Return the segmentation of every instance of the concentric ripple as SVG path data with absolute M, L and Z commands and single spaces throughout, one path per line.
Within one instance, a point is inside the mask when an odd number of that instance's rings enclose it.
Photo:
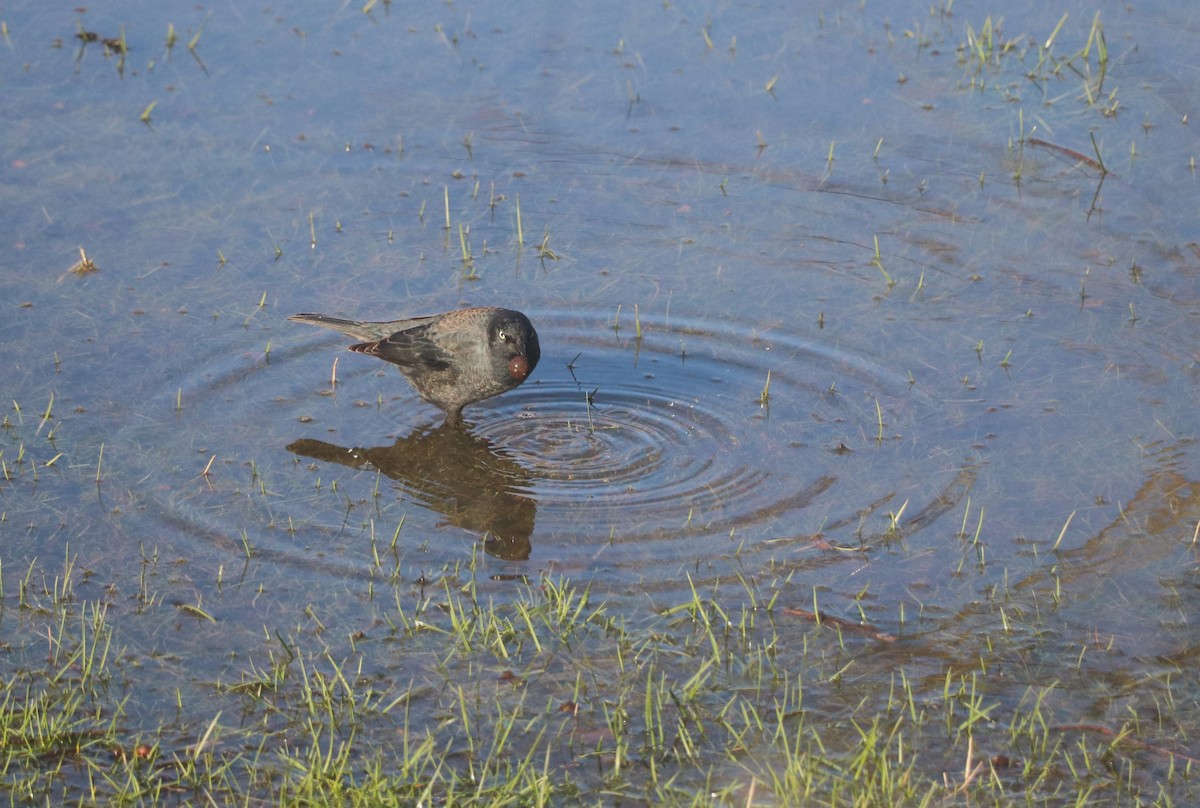
M 649 587 L 678 585 L 680 569 L 736 551 L 743 563 L 762 564 L 812 557 L 815 546 L 867 544 L 893 525 L 888 515 L 903 510 L 909 522 L 926 523 L 954 505 L 970 481 L 965 459 L 930 462 L 927 445 L 944 409 L 866 354 L 847 350 L 825 338 L 731 321 L 693 321 L 643 314 L 616 322 L 613 313 L 528 311 L 539 332 L 543 357 L 528 383 L 466 409 L 467 428 L 441 426 L 441 413 L 420 400 L 393 368 L 365 357 L 338 354 L 336 338 L 309 331 L 274 352 L 269 363 L 252 355 L 218 354 L 148 400 L 147 417 L 123 433 L 105 463 L 122 464 L 132 478 L 159 480 L 154 501 L 139 508 L 144 529 L 178 537 L 190 556 L 211 552 L 214 564 L 247 551 L 286 580 L 290 568 L 307 570 L 297 581 L 334 580 L 377 565 L 378 530 L 404 524 L 397 549 L 407 546 L 422 569 L 460 560 L 476 540 L 492 555 L 515 563 L 555 564 Z M 330 389 L 328 363 L 339 357 L 338 384 Z
M 914 401 L 905 378 L 885 373 L 865 359 L 852 357 L 790 334 L 762 333 L 737 323 L 707 323 L 639 317 L 639 335 L 630 324 L 615 330 L 611 319 L 540 313 L 535 319 L 544 345 L 563 346 L 539 367 L 537 381 L 498 401 L 475 425 L 532 473 L 540 534 L 628 543 L 707 535 L 724 539 L 733 533 L 769 536 L 814 531 L 842 506 L 831 500 L 807 519 L 800 513 L 829 495 L 838 479 L 861 464 L 853 447 L 862 448 L 864 432 L 878 420 L 874 402 L 883 402 L 892 418 L 910 419 Z M 877 481 L 864 474 L 860 491 L 850 497 L 856 508 L 880 499 Z

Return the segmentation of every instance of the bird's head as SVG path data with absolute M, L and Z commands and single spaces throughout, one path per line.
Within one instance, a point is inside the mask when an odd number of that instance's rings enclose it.
M 523 382 L 534 370 L 540 358 L 540 347 L 537 334 L 530 320 L 522 313 L 510 310 L 499 310 L 491 319 L 488 330 L 489 345 L 495 356 L 504 363 L 507 375 L 515 385 Z

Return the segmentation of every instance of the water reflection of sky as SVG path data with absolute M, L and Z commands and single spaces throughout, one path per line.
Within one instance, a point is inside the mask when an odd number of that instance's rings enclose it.
M 561 569 L 634 609 L 683 597 L 685 570 L 719 586 L 733 568 L 807 592 L 827 588 L 830 608 L 842 608 L 866 586 L 882 624 L 919 598 L 932 636 L 968 637 L 980 627 L 970 605 L 1012 585 L 1031 613 L 1066 586 L 1057 637 L 1067 643 L 1105 621 L 1135 650 L 1166 651 L 1188 642 L 1177 616 L 1196 604 L 1190 536 L 1197 521 L 1197 267 L 1195 25 L 1181 4 L 1101 7 L 1110 61 L 1094 105 L 1081 88 L 1096 56 L 1047 71 L 1035 55 L 1063 13 L 1039 4 L 1004 11 L 1003 32 L 1017 52 L 976 69 L 962 42 L 986 23 L 986 9 L 891 2 L 839 10 L 596 4 L 564 14 L 553 5 L 340 8 L 109 4 L 78 13 L 29 5 L 4 11 L 0 272 L 5 398 L 15 402 L 0 448 L 45 465 L 0 487 L 9 523 L 29 526 L 4 547 L 5 574 L 70 547 L 102 578 L 121 578 L 146 546 L 185 560 L 194 572 L 160 584 L 188 602 L 253 544 L 243 581 L 272 584 L 267 602 L 225 594 L 226 619 L 287 612 L 321 586 L 351 591 L 372 578 L 370 541 L 404 522 L 400 574 L 412 576 L 462 559 L 485 530 L 438 507 L 400 470 L 384 484 L 369 464 L 336 464 L 287 450 L 299 440 L 382 449 L 427 432 L 438 419 L 392 371 L 343 354 L 337 396 L 320 395 L 340 343 L 283 322 L 302 309 L 379 319 L 492 302 L 537 313 L 545 356 L 530 384 L 475 411 L 477 430 L 504 451 L 474 456 L 474 468 L 515 462 L 531 475 L 518 486 L 536 507 L 527 560 L 495 552 L 497 598 L 510 574 Z M 1054 54 L 1062 60 L 1085 47 L 1094 9 L 1077 8 L 1058 32 Z M 95 42 L 80 50 L 77 26 L 130 43 L 123 68 Z M 83 246 L 100 271 L 69 273 Z M 772 372 L 769 416 L 756 400 Z M 1101 185 L 1095 147 L 1110 171 Z M 169 22 L 180 40 L 165 50 Z

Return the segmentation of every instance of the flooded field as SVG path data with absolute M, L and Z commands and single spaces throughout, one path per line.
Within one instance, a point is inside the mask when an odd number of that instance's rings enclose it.
M 49 10 L 31 2 L 0 10 L 5 126 L 0 129 L 0 340 L 0 621 L 5 785 L 15 802 L 417 803 L 626 804 L 1185 804 L 1196 799 L 1200 582 L 1200 210 L 1197 206 L 1198 27 L 1180 2 L 1059 9 L 889 1 L 828 8 L 617 3 L 566 12 L 550 4 L 205 5 L 124 3 Z M 298 311 L 380 321 L 487 304 L 524 311 L 538 329 L 542 359 L 521 387 L 466 407 L 464 425 L 450 425 L 386 363 L 344 350 L 351 339 L 288 321 Z

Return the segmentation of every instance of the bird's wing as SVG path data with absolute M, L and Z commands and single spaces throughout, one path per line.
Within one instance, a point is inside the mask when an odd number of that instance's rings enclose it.
M 350 350 L 375 356 L 405 368 L 416 368 L 420 367 L 432 370 L 447 370 L 451 365 L 452 354 L 437 344 L 432 338 L 431 330 L 434 323 L 431 321 L 397 332 L 376 341 L 360 343 L 350 346 Z

